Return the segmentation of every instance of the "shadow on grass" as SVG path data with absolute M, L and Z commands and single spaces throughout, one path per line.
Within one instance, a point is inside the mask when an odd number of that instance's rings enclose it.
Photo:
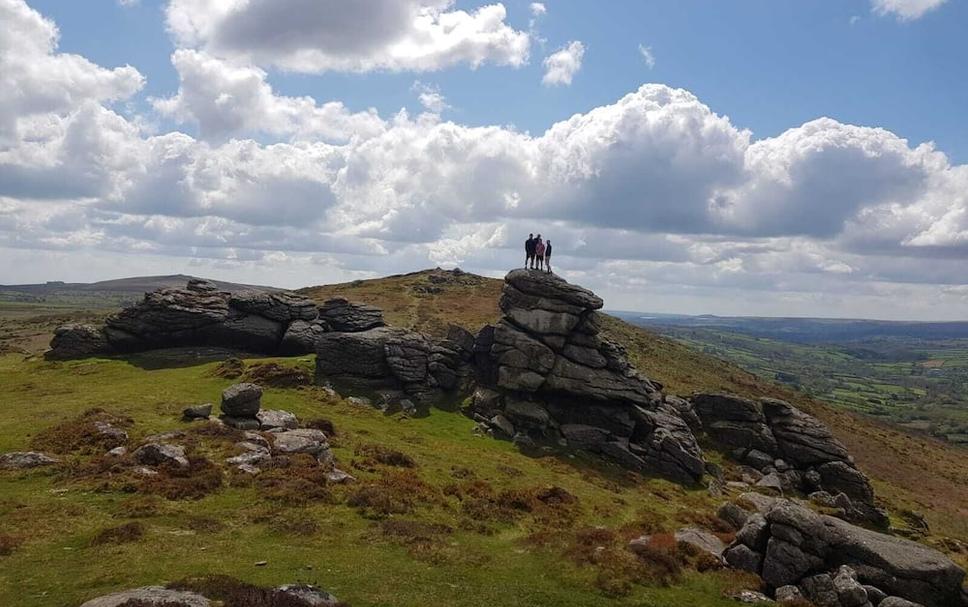
M 227 348 L 211 347 L 180 347 L 153 350 L 116 356 L 112 357 L 144 370 L 155 370 L 191 367 L 226 360 L 230 358 L 260 358 L 265 356 L 257 354 L 241 352 Z

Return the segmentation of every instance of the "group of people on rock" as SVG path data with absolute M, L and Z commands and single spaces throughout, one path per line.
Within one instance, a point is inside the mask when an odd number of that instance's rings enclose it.
M 526 257 L 526 263 L 525 268 L 534 269 L 551 272 L 551 264 L 552 244 L 550 240 L 543 241 L 540 233 L 535 238 L 534 234 L 529 234 L 529 238 L 525 241 Z

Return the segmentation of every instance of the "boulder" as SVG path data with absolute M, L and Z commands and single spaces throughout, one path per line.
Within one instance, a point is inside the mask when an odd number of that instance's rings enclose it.
M 715 441 L 721 445 L 730 448 L 755 449 L 770 455 L 771 461 L 778 449 L 775 437 L 767 424 L 762 408 L 758 402 L 733 395 L 718 394 L 698 394 L 693 396 L 691 401 L 706 433 Z
M 153 443 L 143 445 L 134 451 L 133 455 L 136 462 L 147 466 L 168 465 L 180 468 L 188 468 L 189 462 L 186 456 L 184 447 L 167 443 Z
M 717 509 L 717 517 L 731 526 L 735 530 L 741 529 L 745 524 L 750 515 L 747 511 L 732 502 L 725 502 Z
M 794 585 L 787 585 L 776 589 L 775 594 L 776 602 L 782 605 L 802 605 L 805 600 L 799 588 Z
M 379 308 L 363 304 L 349 302 L 343 298 L 335 298 L 326 301 L 319 309 L 319 317 L 331 331 L 340 332 L 359 332 L 381 327 L 385 325 L 382 312 Z
M 697 528 L 691 527 L 680 529 L 675 532 L 675 538 L 678 544 L 686 544 L 701 553 L 709 554 L 717 559 L 721 558 L 726 546 L 722 540 L 711 532 Z
M 50 350 L 44 356 L 50 360 L 80 358 L 110 352 L 110 347 L 103 329 L 88 324 L 70 323 L 56 327 L 50 346 Z
M 315 303 L 310 299 L 287 291 L 271 291 L 251 289 L 232 294 L 229 299 L 230 306 L 244 312 L 266 318 L 281 323 L 287 324 L 293 321 L 311 321 L 316 319 L 318 314 Z
M 641 457 L 647 464 L 647 468 L 668 478 L 687 484 L 695 483 L 701 479 L 705 470 L 705 461 L 695 436 L 673 407 L 663 403 L 654 411 L 635 406 L 632 410 L 636 423 L 630 442 L 630 450 Z
M 308 429 L 297 429 L 274 433 L 272 440 L 272 450 L 277 453 L 285 454 L 306 453 L 317 456 L 330 448 L 325 434 L 319 430 L 306 428 Z
M 222 391 L 221 410 L 224 415 L 230 417 L 254 418 L 261 408 L 261 398 L 263 391 L 261 387 L 252 383 L 238 383 Z
M 798 468 L 804 468 L 832 461 L 847 461 L 849 456 L 846 449 L 819 420 L 781 400 L 765 398 L 760 401 L 765 416 L 776 440 L 779 454 L 790 464 Z
M 211 403 L 207 403 L 200 405 L 190 406 L 183 409 L 182 413 L 182 417 L 187 420 L 201 419 L 205 419 L 209 418 L 212 412 L 213 406 Z
M 550 416 L 547 410 L 539 403 L 527 400 L 513 399 L 508 399 L 505 406 L 504 413 L 512 422 L 518 428 L 526 428 L 532 430 L 543 431 L 548 425 L 550 421 Z
M 392 377 L 386 358 L 385 345 L 392 338 L 400 334 L 402 330 L 382 326 L 356 332 L 328 332 L 319 336 L 316 344 L 317 359 L 316 366 L 317 376 L 338 379 L 355 379 L 384 381 Z
M 89 600 L 82 604 L 81 607 L 126 607 L 131 604 L 140 607 L 211 607 L 211 602 L 202 595 L 193 592 L 168 589 L 160 586 L 148 586 L 140 588 L 122 591 Z
M 326 332 L 326 326 L 320 321 L 294 320 L 287 328 L 279 347 L 279 354 L 285 356 L 299 355 L 315 353 L 317 341 L 320 335 Z
M 756 574 L 760 574 L 762 567 L 763 555 L 742 544 L 737 544 L 731 546 L 724 551 L 723 559 L 731 567 Z
M 276 588 L 276 594 L 291 598 L 290 602 L 294 604 L 300 604 L 306 607 L 341 607 L 343 604 L 334 596 L 328 592 L 312 585 L 304 584 L 288 584 Z M 289 604 L 284 600 L 280 600 L 278 604 Z
M 18 469 L 26 469 L 51 465 L 58 463 L 59 460 L 39 452 L 10 452 L 0 454 L 0 470 L 5 469 L 11 470 Z
M 768 536 L 760 573 L 767 584 L 775 588 L 791 584 L 799 585 L 807 598 L 819 605 L 824 601 L 836 601 L 837 607 L 843 607 L 844 602 L 859 601 L 863 584 L 873 586 L 893 595 L 931 607 L 939 607 L 959 604 L 965 572 L 940 552 L 912 541 L 887 535 L 853 525 L 841 519 L 816 513 L 790 500 L 776 499 L 765 515 Z M 726 552 L 726 561 L 735 566 L 739 555 L 747 554 L 738 547 L 747 545 L 746 536 L 763 532 L 752 528 L 755 519 L 751 517 Z
M 596 310 L 602 308 L 604 302 L 592 292 L 579 286 L 571 284 L 554 274 L 524 269 L 518 269 L 510 271 L 505 278 L 506 283 L 522 294 L 559 302 L 564 305 L 568 305 L 587 310 Z
M 841 565 L 833 579 L 833 585 L 838 597 L 840 607 L 862 607 L 868 603 L 868 595 L 866 589 L 858 582 L 856 572 L 846 565 Z
M 281 410 L 260 410 L 256 415 L 261 430 L 269 430 L 269 431 L 282 429 L 286 430 L 298 428 L 298 420 L 296 416 L 289 412 Z
M 503 437 L 510 439 L 517 433 L 513 425 L 504 415 L 499 414 L 494 416 L 488 421 L 491 428 L 500 432 Z
M 811 603 L 817 607 L 841 607 L 838 595 L 831 576 L 825 573 L 806 577 L 801 581 L 800 586 L 802 593 Z
M 199 341 L 204 344 L 211 344 L 247 352 L 276 353 L 286 329 L 286 324 L 259 315 L 246 313 L 232 308 L 222 322 L 210 325 L 198 331 Z

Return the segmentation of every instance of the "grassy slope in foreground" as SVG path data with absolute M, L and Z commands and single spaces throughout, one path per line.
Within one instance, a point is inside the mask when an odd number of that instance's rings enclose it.
M 663 383 L 668 393 L 687 394 L 698 391 L 727 391 L 749 396 L 767 396 L 784 399 L 815 415 L 829 425 L 836 436 L 845 443 L 861 469 L 872 477 L 878 494 L 894 507 L 923 511 L 936 533 L 968 541 L 968 451 L 931 438 L 910 435 L 875 419 L 837 410 L 804 395 L 758 377 L 731 364 L 607 315 L 604 327 L 609 335 L 627 348 L 630 360 L 646 375 Z M 303 293 L 319 301 L 338 296 L 383 307 L 389 323 L 439 334 L 449 321 L 457 323 L 473 331 L 500 318 L 497 302 L 504 281 L 469 275 L 458 277 L 436 271 L 426 271 L 398 276 L 302 289 Z M 428 287 L 440 288 L 440 293 L 425 294 Z
M 22 541 L 8 556 L 0 556 L 0 605 L 31 607 L 72 605 L 110 591 L 202 574 L 227 574 L 251 583 L 274 585 L 299 581 L 318 583 L 354 606 L 499 605 L 585 605 L 729 606 L 722 592 L 751 582 L 733 572 L 687 573 L 671 586 L 633 585 L 626 596 L 610 599 L 602 590 L 625 592 L 627 560 L 599 567 L 580 563 L 599 542 L 610 547 L 608 554 L 628 557 L 624 542 L 639 534 L 705 522 L 700 513 L 713 511 L 717 502 L 701 489 L 686 489 L 658 479 L 636 482 L 619 470 L 576 459 L 523 456 L 509 443 L 473 435 L 473 422 L 458 414 L 436 411 L 422 420 L 392 417 L 330 397 L 318 388 L 268 389 L 263 407 L 290 410 L 304 420 L 326 417 L 338 428 L 332 448 L 341 466 L 360 478 L 357 485 L 333 488 L 328 496 L 302 500 L 302 487 L 292 495 L 231 476 L 221 489 L 195 501 L 167 501 L 100 485 L 108 479 L 85 479 L 51 471 L 0 474 L 0 534 Z M 6 396 L 0 421 L 0 451 L 23 449 L 42 430 L 95 406 L 134 419 L 133 440 L 151 433 L 191 427 L 177 420 L 182 406 L 212 399 L 234 381 L 216 377 L 215 362 L 161 369 L 152 354 L 124 359 L 96 359 L 52 363 L 11 354 L 0 357 L 0 382 Z M 465 509 L 447 488 L 474 480 L 486 481 L 498 492 L 560 486 L 579 499 L 564 519 L 521 512 L 509 518 Z M 410 510 L 381 520 L 352 507 L 347 499 L 358 487 L 377 481 L 385 474 L 404 479 L 416 502 Z M 418 466 L 412 470 L 366 464 L 357 450 L 370 443 L 411 455 Z M 130 521 L 142 523 L 145 537 L 132 543 L 93 545 L 99 531 Z M 597 525 L 616 530 L 613 536 L 582 547 L 579 538 Z M 225 457 L 206 442 L 199 449 L 215 461 Z M 273 359 L 280 364 L 310 366 L 311 359 Z M 66 460 L 81 463 L 86 458 L 68 456 Z M 386 519 L 402 527 L 386 527 Z
M 302 491 L 273 490 L 230 476 L 222 488 L 196 501 L 154 499 L 127 491 L 106 479 L 73 476 L 74 469 L 0 474 L 0 536 L 14 540 L 9 556 L 0 556 L 0 605 L 62 606 L 122 588 L 213 572 L 265 585 L 304 581 L 319 583 L 353 605 L 577 605 L 728 606 L 722 592 L 751 583 L 734 572 L 687 573 L 667 587 L 656 582 L 653 570 L 630 570 L 624 543 L 637 534 L 671 531 L 684 524 L 705 524 L 719 501 L 701 489 L 688 489 L 657 479 L 641 479 L 581 458 L 527 457 L 506 442 L 473 436 L 471 419 L 437 410 L 425 419 L 389 417 L 326 395 L 321 389 L 268 389 L 263 406 L 293 411 L 304 420 L 323 417 L 335 423 L 334 452 L 341 466 L 360 478 L 356 486 L 334 488 L 316 499 L 301 499 Z M 154 432 L 190 427 L 177 420 L 183 405 L 216 400 L 221 389 L 236 381 L 214 376 L 214 361 L 175 366 L 162 354 L 53 363 L 13 353 L 0 356 L 0 451 L 26 449 L 37 434 L 94 406 L 132 418 L 132 441 Z M 897 471 L 923 467 L 941 498 L 925 506 L 936 532 L 966 538 L 951 522 L 966 502 L 957 477 L 938 474 L 939 466 L 964 470 L 966 462 L 961 454 L 858 421 L 848 437 L 851 418 L 802 402 L 833 424 L 840 436 L 871 445 L 866 451 L 851 444 L 862 466 L 876 476 L 879 490 L 898 505 L 916 494 L 903 488 L 920 486 Z M 451 319 L 473 328 L 496 318 L 500 282 L 471 276 L 441 284 L 422 274 L 310 290 L 319 299 L 338 293 L 386 307 L 389 321 L 439 333 Z M 627 346 L 636 364 L 676 393 L 709 388 L 790 396 L 730 366 L 611 319 L 607 331 Z M 502 514 L 466 509 L 450 489 L 474 479 L 487 481 L 497 494 L 557 485 L 578 498 L 578 504 L 553 517 L 536 510 L 504 519 Z M 407 481 L 403 489 L 415 499 L 409 510 L 381 520 L 358 509 L 347 498 L 357 489 L 377 482 L 386 475 Z M 412 470 L 367 464 L 357 450 L 372 443 L 409 454 L 418 466 Z M 101 530 L 132 521 L 142 523 L 145 537 L 130 543 L 91 545 Z M 910 449 L 916 459 L 878 469 L 875 454 L 884 441 Z M 199 442 L 198 451 L 216 461 L 224 457 L 224 448 L 207 439 Z M 274 361 L 311 369 L 312 357 Z M 69 462 L 86 463 L 87 456 L 66 456 Z M 643 576 L 647 583 L 627 585 Z M 439 291 L 425 295 L 428 284 Z

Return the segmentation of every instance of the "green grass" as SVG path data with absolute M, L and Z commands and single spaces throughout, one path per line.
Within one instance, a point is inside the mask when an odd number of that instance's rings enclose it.
M 140 496 L 115 490 L 100 491 L 89 481 L 65 478 L 52 471 L 0 474 L 0 531 L 24 542 L 9 556 L 0 556 L 0 605 L 70 606 L 97 595 L 142 584 L 161 583 L 189 575 L 224 573 L 258 585 L 313 581 L 355 605 L 568 605 L 717 606 L 736 605 L 722 591 L 750 583 L 734 573 L 689 573 L 675 586 L 636 585 L 626 597 L 608 598 L 595 582 L 606 566 L 577 565 L 563 553 L 579 528 L 600 525 L 628 536 L 648 531 L 670 531 L 710 514 L 718 504 L 704 490 L 686 489 L 661 480 L 639 478 L 582 458 L 524 456 L 508 443 L 472 435 L 473 423 L 459 414 L 436 411 L 421 420 L 391 417 L 304 389 L 268 389 L 263 406 L 293 411 L 303 419 L 325 417 L 340 430 L 332 445 L 341 466 L 365 483 L 379 475 L 352 467 L 356 447 L 376 442 L 414 457 L 420 478 L 437 492 L 456 481 L 453 468 L 468 468 L 499 491 L 556 484 L 580 498 L 575 520 L 555 526 L 526 515 L 510 523 L 489 523 L 490 536 L 466 528 L 468 521 L 454 497 L 418 505 L 416 511 L 396 518 L 444 524 L 454 529 L 424 553 L 380 535 L 379 525 L 345 504 L 345 490 L 335 489 L 333 499 L 292 506 L 278 503 L 250 484 L 232 482 L 199 501 L 164 501 L 159 513 L 139 520 L 147 527 L 147 538 L 131 544 L 89 546 L 97 532 L 129 521 L 130 503 Z M 721 390 L 747 395 L 784 398 L 823 419 L 850 450 L 890 509 L 911 508 L 926 513 L 934 535 L 968 541 L 968 451 L 836 409 L 702 351 L 606 316 L 605 333 L 627 348 L 633 364 L 675 394 Z M 133 418 L 132 437 L 186 427 L 177 418 L 184 405 L 213 402 L 231 381 L 212 376 L 213 361 L 178 367 L 160 355 L 54 363 L 18 354 L 0 355 L 0 451 L 25 449 L 37 433 L 95 406 Z M 452 321 L 473 330 L 496 319 L 500 281 L 475 277 L 439 285 L 444 291 L 431 296 L 414 288 L 430 284 L 426 273 L 305 290 L 318 299 L 338 295 L 384 307 L 391 323 L 439 333 Z M 26 318 L 35 344 L 44 344 L 55 321 L 72 315 Z M 266 517 L 315 523 L 316 533 L 303 535 L 273 524 Z M 792 354 L 779 351 L 767 366 L 780 370 Z M 207 530 L 193 528 L 198 516 L 222 523 Z M 277 360 L 283 364 L 312 365 L 311 358 Z M 823 353 L 830 363 L 846 360 L 842 352 Z M 894 373 L 910 372 L 910 365 L 889 363 Z M 6 325 L 14 332 L 24 330 L 23 318 Z M 718 453 L 706 451 L 710 460 L 723 463 Z
M 124 505 L 138 496 L 116 491 L 102 491 L 49 470 L 0 474 L 0 529 L 25 541 L 11 556 L 0 557 L 0 605 L 67 606 L 117 589 L 175 580 L 190 575 L 223 573 L 260 585 L 306 581 L 320 584 L 354 605 L 656 605 L 729 605 L 721 591 L 732 583 L 723 573 L 689 574 L 680 584 L 668 588 L 637 586 L 627 598 L 607 599 L 594 584 L 595 567 L 571 564 L 555 541 L 540 546 L 524 540 L 538 531 L 566 540 L 577 526 L 602 525 L 613 528 L 643 520 L 671 531 L 694 516 L 696 510 L 712 511 L 716 504 L 702 489 L 687 490 L 662 480 L 637 479 L 613 468 L 602 468 L 581 459 L 524 456 L 509 443 L 473 435 L 473 422 L 462 415 L 435 410 L 426 418 L 387 417 L 375 411 L 324 397 L 315 389 L 269 389 L 262 406 L 290 410 L 302 418 L 327 417 L 339 430 L 332 449 L 343 467 L 365 481 L 370 475 L 350 467 L 356 445 L 375 442 L 407 453 L 417 461 L 420 478 L 437 489 L 455 481 L 453 468 L 466 467 L 498 489 L 559 485 L 579 498 L 579 519 L 565 527 L 548 529 L 527 517 L 511 524 L 493 524 L 491 536 L 461 529 L 463 519 L 457 502 L 449 498 L 438 504 L 421 504 L 415 513 L 402 518 L 445 523 L 454 529 L 430 561 L 375 533 L 375 523 L 338 500 L 283 507 L 266 499 L 254 486 L 228 486 L 198 501 L 164 501 L 159 513 L 141 520 L 147 529 L 147 538 L 130 544 L 91 546 L 90 539 L 100 530 L 126 521 Z M 0 416 L 0 451 L 27 449 L 33 435 L 95 406 L 133 418 L 132 436 L 185 428 L 177 415 L 184 405 L 214 400 L 231 381 L 212 376 L 213 362 L 179 368 L 147 369 L 151 358 L 103 359 L 55 363 L 9 355 L 0 357 L 0 382 L 6 395 Z M 267 510 L 273 516 L 315 521 L 318 531 L 309 537 L 282 533 L 252 519 Z M 223 524 L 215 531 L 191 531 L 190 517 L 207 517 Z M 284 364 L 309 364 L 309 359 L 279 361 Z

